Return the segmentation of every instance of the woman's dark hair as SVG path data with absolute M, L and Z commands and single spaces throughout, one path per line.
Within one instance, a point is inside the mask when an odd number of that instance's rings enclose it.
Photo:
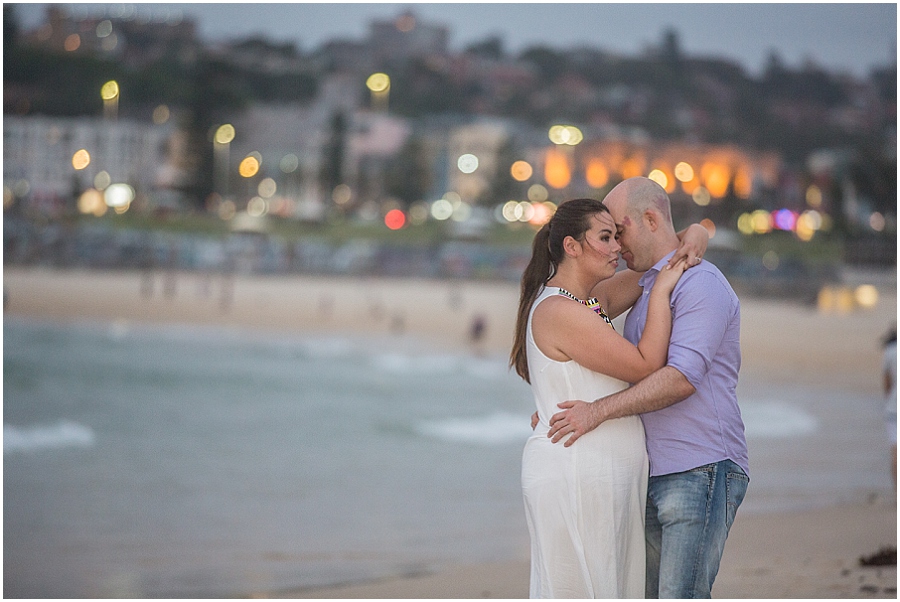
M 561 204 L 553 216 L 535 235 L 532 246 L 532 256 L 522 276 L 514 342 L 510 356 L 510 364 L 525 381 L 531 383 L 527 362 L 526 345 L 526 333 L 528 319 L 532 305 L 543 287 L 555 274 L 564 256 L 563 243 L 566 237 L 570 236 L 577 240 L 581 239 L 591 226 L 590 218 L 599 213 L 609 211 L 602 202 L 594 199 L 574 199 Z

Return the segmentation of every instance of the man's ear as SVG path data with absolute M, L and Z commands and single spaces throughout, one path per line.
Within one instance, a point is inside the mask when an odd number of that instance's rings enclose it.
M 568 236 L 564 239 L 562 247 L 564 251 L 567 255 L 575 257 L 579 256 L 582 251 L 581 243 L 573 238 L 572 236 Z
M 660 224 L 659 220 L 659 216 L 651 210 L 646 210 L 643 215 L 643 217 L 648 229 L 652 232 L 656 231 Z

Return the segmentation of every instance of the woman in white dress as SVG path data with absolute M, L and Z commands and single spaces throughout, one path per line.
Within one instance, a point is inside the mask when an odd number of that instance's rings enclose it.
M 627 387 L 665 364 L 671 327 L 670 294 L 686 265 L 684 260 L 661 272 L 651 292 L 647 326 L 637 347 L 615 332 L 610 320 L 630 308 L 641 293 L 636 272 L 616 272 L 619 246 L 616 240 L 616 226 L 603 203 L 592 199 L 578 199 L 562 203 L 551 220 L 535 235 L 532 258 L 523 276 L 516 335 L 510 363 L 532 387 L 537 407 L 538 424 L 523 453 L 522 483 L 531 542 L 531 598 L 644 598 L 645 579 L 644 519 L 649 468 L 641 419 L 635 416 L 608 421 L 567 448 L 547 438 L 550 416 L 559 411 L 557 404 L 570 399 L 596 399 Z M 705 230 L 689 237 L 703 251 L 708 237 Z

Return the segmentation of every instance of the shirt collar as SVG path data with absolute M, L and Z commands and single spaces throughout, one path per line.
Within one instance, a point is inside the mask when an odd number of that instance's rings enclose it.
M 675 249 L 661 259 L 651 268 L 646 271 L 640 278 L 638 283 L 641 287 L 645 287 L 652 277 L 652 281 L 655 281 L 656 276 L 668 262 L 675 253 Z

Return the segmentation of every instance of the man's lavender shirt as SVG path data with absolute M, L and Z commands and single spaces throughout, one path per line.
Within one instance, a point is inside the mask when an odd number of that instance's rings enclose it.
M 683 273 L 672 294 L 673 324 L 667 364 L 681 372 L 696 390 L 693 395 L 668 407 L 641 415 L 645 430 L 652 477 L 675 473 L 728 459 L 736 463 L 749 475 L 748 455 L 743 423 L 737 401 L 736 390 L 741 359 L 739 338 L 740 330 L 740 303 L 728 281 L 712 263 L 704 261 Z M 646 324 L 648 297 L 659 271 L 666 265 L 674 250 L 644 274 L 639 283 L 645 290 L 625 319 L 624 336 L 634 344 L 638 342 Z

